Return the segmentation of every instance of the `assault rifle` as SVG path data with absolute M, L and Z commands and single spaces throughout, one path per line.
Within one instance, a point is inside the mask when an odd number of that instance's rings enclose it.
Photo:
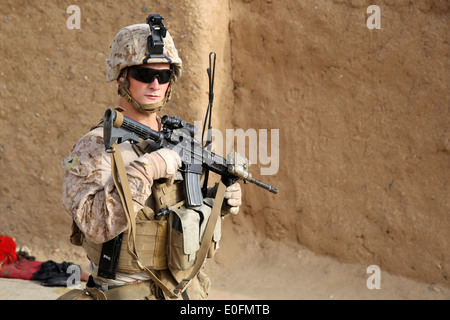
M 221 176 L 225 185 L 230 185 L 241 178 L 246 183 L 252 183 L 275 194 L 278 194 L 278 189 L 254 178 L 249 171 L 249 161 L 233 151 L 226 159 L 204 148 L 198 140 L 194 139 L 197 129 L 194 125 L 185 122 L 178 117 L 172 117 L 166 116 L 162 117 L 161 121 L 163 125 L 163 129 L 158 132 L 109 108 L 106 111 L 103 118 L 104 138 L 105 151 L 110 152 L 114 152 L 112 145 L 116 142 L 120 144 L 126 141 L 130 141 L 130 143 L 139 143 L 140 139 L 149 140 L 153 149 L 167 148 L 176 151 L 180 156 L 182 163 L 180 170 L 184 178 L 186 203 L 187 207 L 200 206 L 203 202 L 203 198 L 200 180 L 202 173 L 202 168 L 207 169 Z

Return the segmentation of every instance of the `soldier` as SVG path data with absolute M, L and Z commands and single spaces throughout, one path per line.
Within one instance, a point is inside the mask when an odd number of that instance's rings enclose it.
M 78 140 L 71 152 L 61 163 L 65 170 L 63 190 L 63 204 L 73 220 L 72 243 L 83 246 L 90 260 L 91 275 L 85 290 L 72 290 L 59 299 L 205 299 L 208 295 L 210 284 L 208 277 L 200 270 L 194 272 L 204 261 L 196 262 L 196 255 L 202 233 L 211 211 L 212 202 L 205 198 L 205 204 L 193 211 L 184 207 L 180 169 L 181 161 L 177 153 L 168 149 L 154 150 L 144 141 L 136 145 L 125 142 L 119 145 L 123 161 L 134 210 L 128 217 L 124 207 L 120 192 L 111 175 L 111 159 L 104 149 L 103 130 L 100 124 Z M 128 26 L 120 30 L 113 41 L 107 61 L 106 81 L 117 81 L 120 98 L 117 110 L 124 115 L 157 131 L 161 130 L 161 120 L 157 114 L 169 100 L 175 83 L 181 77 L 182 63 L 169 32 L 165 28 L 160 15 L 149 15 L 148 23 Z M 226 189 L 222 215 L 238 212 L 241 201 L 241 186 L 236 183 Z M 111 257 L 104 253 L 115 243 L 121 243 L 117 269 L 111 274 L 103 270 L 104 257 Z M 217 220 L 210 252 L 212 254 L 220 238 L 220 219 Z M 171 214 L 158 218 L 157 213 L 166 208 L 173 209 Z M 216 188 L 208 188 L 208 197 L 214 197 Z M 127 233 L 131 222 L 135 224 L 135 233 Z M 191 273 L 196 274 L 189 279 Z

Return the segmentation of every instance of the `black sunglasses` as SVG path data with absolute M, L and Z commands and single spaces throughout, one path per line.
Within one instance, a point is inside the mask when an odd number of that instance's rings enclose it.
M 129 75 L 133 78 L 141 82 L 148 83 L 152 83 L 157 77 L 159 84 L 163 84 L 168 83 L 171 79 L 174 73 L 173 69 L 157 69 L 141 67 L 131 67 L 129 70 Z

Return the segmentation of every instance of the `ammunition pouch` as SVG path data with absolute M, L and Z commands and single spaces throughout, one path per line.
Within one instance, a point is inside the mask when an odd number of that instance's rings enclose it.
M 206 198 L 203 205 L 198 207 L 188 208 L 182 206 L 171 211 L 169 216 L 168 233 L 168 266 L 171 271 L 184 271 L 192 268 L 195 264 L 197 260 L 197 253 L 200 247 L 202 241 L 206 226 L 209 220 L 214 199 Z M 214 234 L 208 253 L 208 257 L 212 257 L 215 250 L 218 246 L 218 242 L 220 239 L 220 230 L 221 226 L 220 219 L 218 219 L 215 227 Z

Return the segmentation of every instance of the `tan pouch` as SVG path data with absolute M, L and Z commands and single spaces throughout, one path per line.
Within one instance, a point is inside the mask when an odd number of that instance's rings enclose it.
M 188 270 L 193 267 L 196 261 L 198 251 L 208 222 L 211 214 L 211 206 L 214 199 L 205 199 L 204 204 L 198 207 L 188 208 L 184 206 L 172 210 L 169 216 L 168 235 L 168 265 L 171 270 Z M 220 239 L 220 220 L 219 218 L 214 235 L 215 239 L 210 247 L 217 248 L 216 242 Z

